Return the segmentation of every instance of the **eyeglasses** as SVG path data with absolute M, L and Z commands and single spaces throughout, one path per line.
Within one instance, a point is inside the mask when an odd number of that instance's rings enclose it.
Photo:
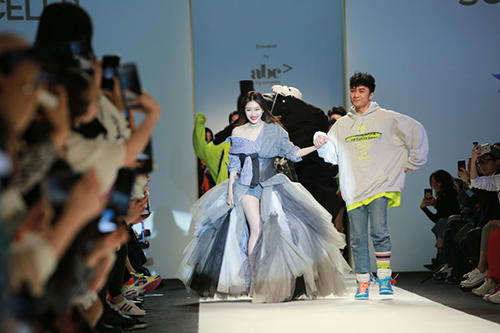
M 477 160 L 476 163 L 478 165 L 484 165 L 488 163 L 490 161 L 494 161 L 496 160 L 491 158 L 489 159 L 485 159 Z

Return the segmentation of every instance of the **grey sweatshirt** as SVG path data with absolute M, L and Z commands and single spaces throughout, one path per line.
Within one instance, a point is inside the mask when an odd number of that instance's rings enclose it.
M 428 148 L 428 141 L 425 129 L 419 122 L 408 116 L 392 111 L 381 108 L 376 102 L 371 102 L 368 110 L 362 114 L 358 114 L 352 106 L 347 115 L 341 118 L 333 125 L 328 134 L 328 142 L 318 150 L 318 154 L 327 162 L 339 165 L 340 186 L 343 198 L 348 206 L 362 201 L 384 192 L 400 192 L 404 186 L 405 176 L 404 167 L 414 171 L 427 162 Z M 326 134 L 319 132 L 313 137 Z

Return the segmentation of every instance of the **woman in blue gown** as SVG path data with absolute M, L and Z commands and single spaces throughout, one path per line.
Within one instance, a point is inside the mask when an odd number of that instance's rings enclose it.
M 315 151 L 318 147 L 313 146 L 301 149 L 290 142 L 288 134 L 268 109 L 264 99 L 260 93 L 252 91 L 248 93 L 242 105 L 239 124 L 227 140 L 231 142 L 230 154 L 229 179 L 215 187 L 201 197 L 193 206 L 191 232 L 193 239 L 186 248 L 181 268 L 180 277 L 186 285 L 203 296 L 210 297 L 217 293 L 218 297 L 249 295 L 255 303 L 287 301 L 302 294 L 310 298 L 332 294 L 339 295 L 346 291 L 344 274 L 351 270 L 339 251 L 345 246 L 345 238 L 331 225 L 331 216 L 301 184 L 291 182 L 284 174 L 276 174 L 273 164 L 275 156 L 284 157 L 294 162 L 300 162 L 301 157 Z

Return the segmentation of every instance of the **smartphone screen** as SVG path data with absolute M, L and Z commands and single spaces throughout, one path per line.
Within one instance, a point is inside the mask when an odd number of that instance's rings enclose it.
M 109 199 L 108 206 L 113 208 L 115 212 L 118 216 L 123 215 L 127 215 L 129 206 L 129 202 L 131 197 L 133 187 L 135 182 L 136 175 L 136 171 L 128 168 L 123 168 L 119 170 L 118 175 Z
M 425 189 L 424 190 L 424 198 L 427 199 L 432 199 L 433 197 L 432 193 L 432 189 L 428 188 L 427 188 Z
M 134 107 L 132 101 L 136 98 L 142 94 L 142 91 L 136 65 L 133 63 L 126 63 L 118 67 L 118 74 L 122 90 L 124 100 L 127 107 L 130 108 Z
M 142 174 L 148 174 L 152 172 L 153 170 L 153 154 L 152 143 L 152 139 L 150 139 L 147 145 L 143 151 L 137 157 L 137 161 L 140 162 L 140 167 L 137 168 L 137 173 Z
M 81 69 L 89 73 L 92 69 L 92 65 L 90 59 L 90 49 L 88 45 L 85 41 L 78 40 L 69 41 L 69 49 L 74 59 L 78 62 Z
M 118 75 L 118 68 L 120 61 L 120 56 L 116 55 L 104 55 L 102 61 L 102 70 L 103 70 L 101 87 L 102 89 L 112 91 L 114 88 L 114 83 L 113 78 Z
M 457 166 L 458 170 L 466 170 L 466 164 L 465 160 L 460 160 L 457 162 Z
M 98 228 L 99 232 L 104 233 L 108 233 L 113 231 L 116 230 L 117 226 L 116 221 L 115 222 L 116 215 L 113 209 L 109 208 L 106 208 L 101 215 L 100 219 L 98 222 Z

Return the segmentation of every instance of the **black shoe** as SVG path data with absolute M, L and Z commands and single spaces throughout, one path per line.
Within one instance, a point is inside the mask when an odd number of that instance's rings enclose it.
M 435 264 L 426 264 L 423 266 L 429 270 L 434 272 L 439 266 L 438 266 Z
M 95 327 L 96 332 L 101 333 L 122 333 L 123 331 L 121 328 L 103 323 L 100 320 Z
M 453 275 L 445 279 L 445 283 L 452 285 L 458 285 L 460 281 L 459 281 L 458 277 L 457 277 Z
M 147 323 L 145 322 L 127 315 L 124 315 L 112 309 L 107 303 L 108 302 L 103 302 L 104 311 L 99 322 L 105 324 L 113 326 L 117 326 L 125 331 L 130 331 L 130 330 L 147 328 Z

